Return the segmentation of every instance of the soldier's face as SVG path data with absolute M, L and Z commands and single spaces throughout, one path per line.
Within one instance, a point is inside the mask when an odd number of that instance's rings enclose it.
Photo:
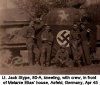
M 82 23 L 81 28 L 85 28 L 85 24 L 84 26 Z
M 78 26 L 79 25 L 75 24 L 73 26 L 74 30 L 77 30 Z
M 48 27 L 47 25 L 46 30 L 48 30 L 49 32 L 50 28 L 49 25 Z

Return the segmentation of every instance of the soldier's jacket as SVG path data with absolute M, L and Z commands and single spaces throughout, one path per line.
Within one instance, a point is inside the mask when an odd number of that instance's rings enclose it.
M 81 30 L 81 37 L 82 41 L 88 41 L 87 34 L 87 32 L 83 30 L 82 32 Z
M 71 40 L 75 39 L 73 40 L 79 40 L 80 39 L 79 35 L 80 37 L 80 33 L 77 29 L 76 31 L 72 30 L 71 29 L 70 36 L 71 34 L 70 38 Z
M 81 39 L 84 41 L 88 41 L 90 39 L 91 35 L 90 34 L 91 34 L 91 30 L 90 26 L 87 26 L 90 24 L 84 25 L 85 26 L 84 30 L 83 28 L 80 28 L 81 34 L 80 32 L 81 36 Z M 89 34 L 90 36 L 87 35 Z
M 96 42 L 97 38 L 96 40 L 97 29 L 95 25 L 87 23 L 89 24 L 85 25 L 85 29 L 82 29 L 81 27 L 81 39 L 84 41 L 88 41 L 90 44 L 92 49 L 90 50 L 95 51 L 96 49 Z M 88 32 L 88 30 L 89 30 L 89 31 Z
M 70 40 L 71 44 L 75 47 L 73 48 L 77 48 L 77 47 L 81 41 L 80 37 L 80 33 L 79 30 L 73 31 L 75 30 L 71 30 L 70 35 Z
M 69 59 L 69 55 L 67 50 L 64 51 L 66 52 L 63 52 L 59 49 L 56 54 L 55 58 L 58 60 L 64 60 Z
M 45 42 L 51 42 L 52 44 L 53 40 L 53 36 L 52 32 L 48 32 L 47 30 L 44 30 L 41 35 L 41 40 Z
M 97 34 L 97 27 L 93 24 L 90 26 L 89 24 L 90 30 L 91 28 L 90 34 L 90 38 L 91 50 L 94 52 L 96 52 L 96 46 Z

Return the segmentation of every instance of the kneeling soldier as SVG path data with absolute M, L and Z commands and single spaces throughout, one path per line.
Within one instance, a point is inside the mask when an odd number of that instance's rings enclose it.
M 73 66 L 72 60 L 69 58 L 69 54 L 68 51 L 64 45 L 63 44 L 57 52 L 55 57 L 56 61 L 56 65 L 62 67 L 66 66 L 69 67 Z

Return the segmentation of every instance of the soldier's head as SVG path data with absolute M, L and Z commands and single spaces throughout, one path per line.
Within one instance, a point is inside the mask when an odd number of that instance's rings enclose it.
M 80 19 L 82 23 L 87 24 L 92 21 L 91 18 L 85 15 L 82 15 L 84 16 Z
M 51 29 L 49 25 L 45 24 L 44 28 L 46 28 L 44 29 L 50 31 Z
M 36 18 L 34 21 L 34 24 L 40 24 L 41 23 L 41 19 L 40 18 Z
M 82 29 L 85 29 L 85 24 L 81 23 L 80 26 Z
M 76 23 L 73 24 L 73 29 L 76 30 L 78 29 L 78 24 Z
M 34 26 L 34 22 L 32 20 L 29 22 L 29 26 L 32 27 Z

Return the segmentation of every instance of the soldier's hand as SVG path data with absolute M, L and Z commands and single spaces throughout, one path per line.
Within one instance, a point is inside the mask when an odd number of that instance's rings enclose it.
M 65 62 L 62 60 L 59 61 L 63 64 Z
M 88 28 L 87 31 L 88 32 L 90 32 L 92 30 Z
M 63 60 L 59 59 L 60 62 L 63 62 L 61 61 Z
M 35 38 L 35 36 L 30 36 L 33 38 Z
M 87 45 L 90 45 L 90 42 L 87 42 Z

